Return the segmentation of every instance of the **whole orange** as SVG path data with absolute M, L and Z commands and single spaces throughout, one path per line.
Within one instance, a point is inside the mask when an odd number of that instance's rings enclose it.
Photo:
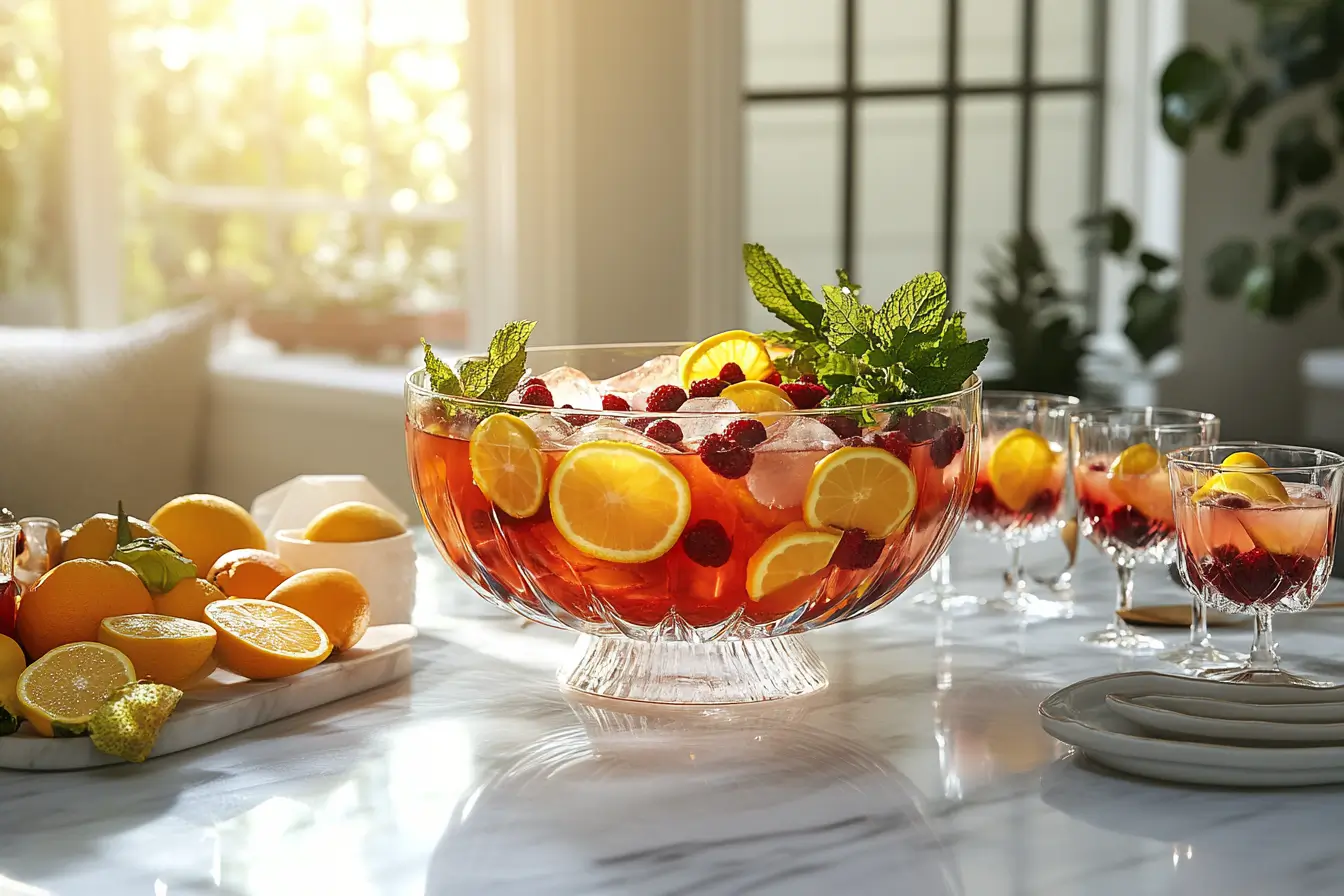
M 332 643 L 334 651 L 350 649 L 363 637 L 369 625 L 370 612 L 367 592 L 357 577 L 346 570 L 333 568 L 316 568 L 296 573 L 271 592 L 269 600 L 289 606 L 308 616 L 324 629 Z
M 272 552 L 248 548 L 229 551 L 221 556 L 210 569 L 206 578 L 228 597 L 259 599 L 264 599 L 278 586 L 293 575 L 293 570 L 281 561 L 280 557 Z
M 79 641 L 96 641 L 100 623 L 105 617 L 154 612 L 154 604 L 148 591 L 133 570 L 121 563 L 88 559 L 73 559 L 52 568 L 21 598 L 16 625 L 18 638 L 31 660 L 35 660 L 55 647 Z
M 212 495 L 194 494 L 173 499 L 162 507 L 151 517 L 150 524 L 197 566 L 197 576 L 205 575 L 223 553 L 240 548 L 264 549 L 266 545 L 264 534 L 246 510 L 237 504 L 224 498 Z
M 189 578 L 181 581 L 171 590 L 163 594 L 152 596 L 156 613 L 205 623 L 204 609 L 207 604 L 219 600 L 225 599 L 225 595 L 211 583 L 201 578 Z

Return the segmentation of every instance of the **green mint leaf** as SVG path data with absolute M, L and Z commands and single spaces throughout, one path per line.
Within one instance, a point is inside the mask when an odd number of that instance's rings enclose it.
M 842 269 L 837 269 L 836 273 L 839 287 L 849 291 L 857 298 L 861 291 L 861 287 L 857 284 L 852 283 L 847 272 Z
M 754 296 L 759 303 L 787 325 L 819 339 L 825 308 L 816 300 L 808 286 L 759 244 L 746 244 L 743 248 L 743 258 L 747 279 Z
M 494 334 L 485 357 L 468 359 L 460 370 L 462 385 L 466 395 L 488 401 L 504 401 L 516 387 L 526 368 L 526 343 L 536 324 L 526 320 L 507 323 Z
M 801 348 L 811 344 L 816 341 L 814 337 L 808 333 L 799 330 L 787 331 L 767 330 L 759 334 L 766 343 L 793 349 Z
M 422 338 L 421 340 L 424 351 L 424 362 L 429 381 L 430 388 L 440 394 L 461 396 L 465 394 L 460 380 L 450 365 L 444 362 L 435 355 L 430 344 Z
M 947 284 L 941 274 L 935 272 L 917 276 L 895 290 L 874 317 L 874 332 L 883 345 L 899 357 L 903 345 L 910 332 L 928 335 L 937 334 L 948 308 Z
M 874 310 L 864 304 L 850 291 L 844 287 L 827 285 L 822 288 L 825 299 L 823 325 L 824 339 L 833 350 L 860 357 L 868 352 L 873 334 Z
M 953 346 L 943 357 L 933 364 L 908 369 L 906 379 L 908 385 L 920 395 L 925 396 L 957 391 L 984 359 L 988 350 L 988 339 Z
M 861 385 L 853 384 L 839 386 L 831 391 L 830 395 L 822 401 L 821 405 L 825 407 L 850 407 L 877 403 L 881 400 L 878 395 Z

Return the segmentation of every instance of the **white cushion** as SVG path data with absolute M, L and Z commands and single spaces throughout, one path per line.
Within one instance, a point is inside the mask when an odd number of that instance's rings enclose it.
M 195 490 L 207 415 L 207 370 L 214 314 L 212 305 L 203 302 L 112 330 L 98 331 L 0 327 L 0 506 L 7 506 L 16 514 L 54 517 L 67 527 L 97 512 L 115 512 L 118 499 L 124 501 L 129 513 L 146 518 L 170 498 Z

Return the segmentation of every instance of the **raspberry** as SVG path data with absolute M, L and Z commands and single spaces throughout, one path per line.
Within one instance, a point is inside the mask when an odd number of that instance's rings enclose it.
M 602 396 L 602 406 L 603 410 L 612 411 L 629 411 L 631 408 L 628 401 L 624 398 L 620 396 L 611 394 L 606 394 Z
M 693 382 L 690 389 L 690 397 L 695 398 L 718 397 L 729 384 L 720 378 L 707 378 Z
M 767 439 L 767 433 L 765 427 L 759 420 L 751 419 L 738 419 L 728 424 L 724 431 L 724 435 L 735 444 L 745 448 L 753 448 Z
M 637 431 L 644 432 L 651 423 L 655 422 L 654 418 L 633 418 L 624 422 L 626 426 Z
M 648 397 L 646 406 L 649 411 L 660 413 L 669 413 L 677 411 L 687 399 L 687 393 L 679 387 L 671 385 L 663 385 L 655 388 Z
M 719 372 L 718 378 L 729 384 L 735 384 L 745 381 L 746 378 L 741 366 L 734 362 L 729 362 L 724 364 Z
M 1108 468 L 1104 462 L 1100 461 L 1093 461 L 1088 465 L 1088 469 L 1093 472 L 1107 472 Z
M 579 427 L 586 425 L 593 422 L 597 419 L 597 415 L 591 414 L 570 414 L 562 416 L 564 420 L 574 426 Z M 573 409 L 573 405 L 568 403 L 561 406 L 564 409 Z
M 964 447 L 965 435 L 961 427 L 954 424 L 940 433 L 932 443 L 930 451 L 931 460 L 935 467 L 941 469 L 949 465 L 958 452 Z
M 905 433 L 913 443 L 919 443 L 931 441 L 952 424 L 951 418 L 941 413 L 930 410 L 922 410 L 911 416 L 895 418 L 895 426 L 890 427 Z
M 1247 498 L 1241 495 L 1232 493 L 1223 493 L 1218 496 L 1214 502 L 1217 506 L 1230 509 L 1248 509 L 1252 506 L 1252 502 Z
M 827 415 L 818 418 L 820 422 L 829 428 L 842 439 L 849 439 L 860 435 L 859 423 L 851 417 L 840 415 Z
M 531 386 L 539 385 L 542 386 L 546 386 L 545 381 L 538 377 L 533 377 L 520 383 L 520 389 L 525 389 Z
M 907 464 L 910 462 L 913 446 L 909 438 L 902 432 L 892 432 L 878 433 L 874 437 L 876 447 L 882 448 Z
M 801 383 L 816 385 L 820 382 L 815 374 L 806 373 L 799 376 L 797 381 Z
M 670 420 L 661 419 L 651 422 L 644 431 L 648 437 L 668 445 L 674 445 L 682 441 L 683 433 L 679 425 Z
M 860 529 L 850 529 L 843 532 L 830 560 L 838 569 L 854 570 L 870 568 L 877 562 L 885 545 L 885 541 L 868 539 L 865 532 Z
M 1029 501 L 1023 510 L 1028 514 L 1034 516 L 1043 516 L 1051 514 L 1056 510 L 1059 500 L 1059 494 L 1052 489 L 1043 489 L 1035 494 Z
M 873 447 L 872 443 L 862 436 L 853 436 L 842 439 L 842 445 L 846 447 Z
M 752 467 L 753 455 L 749 449 L 735 443 L 722 434 L 710 433 L 701 440 L 698 453 L 706 467 L 715 474 L 727 479 L 738 479 L 747 474 Z
M 781 387 L 786 393 L 797 408 L 806 410 L 816 408 L 829 393 L 824 386 L 814 383 L 795 382 L 783 384 Z
M 723 566 L 730 558 L 732 550 L 732 541 L 723 526 L 715 520 L 705 519 L 688 526 L 683 535 L 682 546 L 689 559 L 701 566 L 717 568 Z
M 527 387 L 522 393 L 520 399 L 520 403 L 537 406 L 554 407 L 554 401 L 551 393 L 545 385 L 536 385 L 535 384 Z
M 761 381 L 771 385 L 780 386 L 782 382 L 782 378 L 778 370 L 773 370 Z

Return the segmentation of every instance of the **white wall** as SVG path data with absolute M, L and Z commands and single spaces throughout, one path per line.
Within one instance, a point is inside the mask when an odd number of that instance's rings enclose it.
M 1238 305 L 1213 302 L 1204 288 L 1203 258 L 1222 240 L 1239 235 L 1258 240 L 1290 227 L 1292 214 L 1271 220 L 1267 207 L 1270 186 L 1268 155 L 1278 123 L 1294 113 L 1289 108 L 1259 122 L 1242 158 L 1224 157 L 1212 135 L 1203 135 L 1186 160 L 1183 196 L 1183 271 L 1188 303 L 1183 315 L 1183 362 L 1180 374 L 1160 386 L 1161 399 L 1168 404 L 1211 411 L 1223 419 L 1223 437 L 1299 443 L 1305 436 L 1305 404 L 1299 369 L 1300 355 L 1309 348 L 1344 344 L 1344 322 L 1336 285 L 1318 307 L 1288 323 L 1272 323 L 1248 314 Z M 1233 38 L 1249 44 L 1255 32 L 1254 7 L 1225 0 L 1188 0 L 1187 29 L 1189 40 L 1221 52 Z M 1331 200 L 1344 201 L 1344 183 L 1337 179 L 1331 189 Z M 1313 104 L 1324 113 L 1324 100 Z

